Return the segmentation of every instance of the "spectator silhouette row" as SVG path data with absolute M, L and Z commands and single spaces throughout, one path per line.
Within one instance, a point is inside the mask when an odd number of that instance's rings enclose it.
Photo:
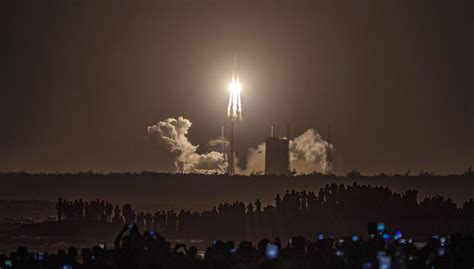
M 70 221 L 98 223 L 104 223 L 112 221 L 113 204 L 109 203 L 99 199 L 88 202 L 83 202 L 82 199 L 77 199 L 73 201 L 68 200 L 64 200 L 60 198 L 56 204 L 57 218 L 58 221 Z M 117 218 L 120 216 L 120 212 L 118 212 Z
M 288 190 L 283 196 L 277 195 L 274 204 L 263 205 L 258 199 L 253 203 L 244 203 L 240 201 L 229 203 L 222 203 L 210 210 L 198 211 L 181 210 L 177 212 L 170 210 L 158 210 L 154 213 L 135 211 L 130 204 L 125 204 L 121 209 L 111 203 L 99 200 L 84 203 L 80 200 L 71 201 L 59 200 L 57 205 L 58 220 L 66 222 L 107 223 L 136 223 L 140 229 L 157 231 L 168 237 L 188 239 L 211 238 L 242 238 L 251 239 L 264 237 L 287 236 L 296 233 L 310 237 L 316 227 L 319 231 L 362 232 L 368 221 L 378 220 L 416 234 L 443 233 L 472 231 L 474 222 L 474 201 L 471 199 L 459 207 L 449 199 L 440 196 L 428 197 L 418 203 L 418 191 L 409 190 L 401 194 L 382 187 L 375 187 L 354 184 L 348 186 L 335 184 L 327 185 L 318 192 Z

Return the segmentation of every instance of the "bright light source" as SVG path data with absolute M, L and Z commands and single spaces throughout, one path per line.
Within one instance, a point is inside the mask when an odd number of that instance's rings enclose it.
M 229 84 L 228 88 L 229 92 L 229 102 L 228 107 L 227 116 L 232 118 L 235 119 L 242 119 L 242 118 L 241 111 L 242 113 L 241 104 L 240 92 L 242 88 L 242 87 L 240 83 L 238 75 L 237 77 L 232 76 L 232 80 Z

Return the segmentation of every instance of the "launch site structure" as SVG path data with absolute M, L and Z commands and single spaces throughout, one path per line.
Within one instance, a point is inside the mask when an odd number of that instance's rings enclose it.
M 289 133 L 289 124 L 287 124 L 287 137 L 279 137 L 275 136 L 275 127 L 276 126 L 272 125 L 270 137 L 267 137 L 265 145 L 265 175 L 290 175 L 290 169 L 289 140 L 290 142 Z
M 234 155 L 235 157 L 234 148 L 234 120 L 235 119 L 231 118 L 230 137 L 230 146 L 228 160 L 228 175 L 234 175 L 235 173 L 235 164 Z
M 330 175 L 332 174 L 332 163 L 331 144 L 331 123 L 329 123 L 328 126 L 328 141 L 326 149 L 326 165 L 325 174 Z

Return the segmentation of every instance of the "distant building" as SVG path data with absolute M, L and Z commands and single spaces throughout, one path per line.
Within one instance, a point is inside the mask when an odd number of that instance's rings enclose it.
M 287 138 L 273 137 L 274 136 L 266 138 L 265 153 L 265 175 L 289 175 L 290 171 L 289 164 L 289 141 Z

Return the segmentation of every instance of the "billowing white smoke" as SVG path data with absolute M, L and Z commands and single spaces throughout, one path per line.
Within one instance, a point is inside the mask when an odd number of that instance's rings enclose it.
M 156 133 L 162 141 L 167 149 L 176 155 L 175 165 L 177 172 L 190 173 L 212 174 L 217 173 L 224 173 L 227 169 L 227 165 L 224 161 L 224 155 L 222 152 L 212 151 L 202 154 L 196 153 L 198 145 L 193 145 L 187 138 L 188 131 L 192 124 L 189 120 L 179 116 L 177 119 L 173 118 L 169 118 L 147 128 L 148 134 Z
M 157 134 L 168 150 L 172 153 L 176 155 L 175 161 L 175 165 L 177 172 L 188 173 L 213 174 L 222 174 L 226 173 L 228 164 L 222 151 L 223 148 L 229 149 L 229 141 L 221 136 L 208 142 L 209 152 L 201 154 L 197 153 L 198 145 L 193 145 L 187 138 L 188 131 L 192 125 L 191 121 L 182 117 L 176 118 L 169 118 L 147 128 L 148 134 Z M 289 142 L 289 145 L 291 169 L 298 174 L 307 174 L 315 172 L 324 172 L 329 164 L 327 160 L 327 151 L 332 149 L 332 146 L 326 141 L 313 129 L 309 129 Z M 254 148 L 249 149 L 246 169 L 242 170 L 237 166 L 234 171 L 239 174 L 262 174 L 265 166 L 265 142 Z M 238 164 L 237 155 L 234 161 Z
M 229 149 L 230 142 L 225 138 L 222 136 L 220 136 L 216 138 L 209 141 L 208 144 L 209 149 L 217 149 L 217 151 L 220 151 L 224 148 Z
M 332 145 L 323 139 L 319 133 L 313 129 L 309 129 L 303 133 L 290 141 L 289 152 L 290 150 L 290 161 L 291 169 L 297 173 L 295 174 L 309 174 L 315 172 L 322 172 L 326 171 L 328 165 L 332 165 L 327 160 L 327 151 L 332 149 Z M 245 174 L 262 174 L 265 168 L 265 143 L 262 143 L 255 148 L 249 149 L 249 152 L 247 164 L 247 169 L 245 170 Z
M 295 171 L 298 174 L 307 174 L 315 172 L 325 172 L 328 165 L 332 165 L 327 161 L 328 150 L 332 150 L 332 145 L 325 141 L 318 132 L 313 129 L 308 129 L 304 133 L 290 141 L 290 159 L 291 169 Z

